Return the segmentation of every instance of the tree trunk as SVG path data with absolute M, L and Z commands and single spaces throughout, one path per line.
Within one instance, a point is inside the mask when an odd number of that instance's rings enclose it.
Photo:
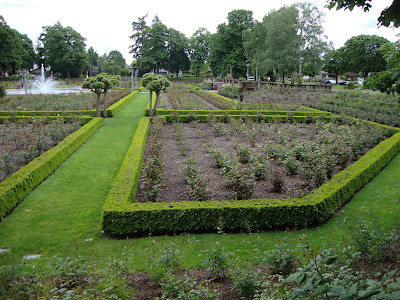
M 97 93 L 97 97 L 96 108 L 96 117 L 100 117 L 100 99 L 101 93 Z
M 276 82 L 276 68 L 274 65 L 273 70 L 273 77 L 271 81 L 274 82 Z
M 152 104 L 152 91 L 150 91 L 150 101 L 149 112 L 149 116 L 152 117 L 153 117 Z
M 107 116 L 107 109 L 106 98 L 107 92 L 105 92 L 103 98 L 104 96 L 103 111 L 103 118 L 106 118 Z
M 304 62 L 300 61 L 299 66 L 299 74 L 302 78 L 302 69 L 303 63 Z
M 291 80 L 291 81 L 292 86 L 295 82 L 295 71 L 292 71 Z

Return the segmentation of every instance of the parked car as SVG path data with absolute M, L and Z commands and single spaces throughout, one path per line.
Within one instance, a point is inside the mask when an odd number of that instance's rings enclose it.
M 337 82 L 339 83 L 337 84 L 342 85 L 346 85 L 351 81 L 345 80 L 341 80 Z
M 325 81 L 325 84 L 336 84 L 336 81 L 334 80 L 329 80 Z

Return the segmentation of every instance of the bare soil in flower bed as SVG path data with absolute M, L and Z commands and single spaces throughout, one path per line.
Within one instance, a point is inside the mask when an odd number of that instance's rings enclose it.
M 269 124 L 249 123 L 235 121 L 231 123 L 213 123 L 165 124 L 162 129 L 163 155 L 163 164 L 164 168 L 161 189 L 157 201 L 164 202 L 198 200 L 190 196 L 191 189 L 185 176 L 182 171 L 185 161 L 190 157 L 195 158 L 197 166 L 208 179 L 207 188 L 210 192 L 209 200 L 216 200 L 243 199 L 231 185 L 223 168 L 217 168 L 215 158 L 210 150 L 219 151 L 231 159 L 235 165 L 242 169 L 250 169 L 250 162 L 242 162 L 239 150 L 249 151 L 250 160 L 263 163 L 267 160 L 263 178 L 256 181 L 254 190 L 248 198 L 258 199 L 263 198 L 269 199 L 302 197 L 359 158 L 375 145 L 385 138 L 379 128 L 362 129 L 347 132 L 348 127 L 331 123 L 323 124 L 309 124 L 273 123 Z M 142 202 L 148 201 L 143 185 L 143 174 L 140 186 L 135 201 Z M 177 139 L 175 126 L 181 126 L 186 150 L 182 153 L 182 146 Z M 301 149 L 307 147 L 312 148 L 311 154 L 305 152 L 299 154 L 293 150 L 297 147 Z M 328 155 L 328 151 L 338 151 L 338 156 Z M 146 164 L 148 151 L 146 147 L 144 161 Z M 276 179 L 277 175 L 281 183 L 277 187 Z M 356 143 L 365 143 L 361 147 Z M 300 154 L 307 157 L 299 158 Z M 323 144 L 318 147 L 318 141 Z M 358 140 L 351 143 L 351 139 Z
M 184 100 L 182 105 L 179 101 L 175 101 L 173 105 L 171 99 L 175 95 L 171 93 L 165 93 L 161 95 L 157 104 L 155 108 L 160 108 L 168 110 L 219 110 L 219 108 L 210 103 L 201 97 L 193 93 L 185 92 L 184 94 L 186 99 Z M 173 107 L 175 103 L 175 108 Z

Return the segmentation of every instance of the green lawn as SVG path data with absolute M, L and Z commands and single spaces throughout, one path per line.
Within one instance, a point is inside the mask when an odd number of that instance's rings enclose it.
M 146 237 L 123 239 L 112 239 L 102 235 L 100 226 L 101 220 L 102 206 L 133 136 L 148 100 L 148 94 L 141 93 L 123 108 L 114 118 L 105 120 L 105 124 L 51 176 L 27 197 L 6 220 L 0 223 L 0 248 L 10 248 L 10 253 L 0 253 L 0 264 L 14 264 L 20 262 L 24 254 L 43 254 L 40 259 L 26 261 L 26 269 L 29 273 L 49 271 L 48 265 L 52 257 L 77 255 L 96 263 L 97 267 L 105 266 L 110 259 L 120 258 L 130 256 L 132 270 L 145 270 L 147 259 L 171 243 L 182 252 L 184 268 L 194 268 L 199 266 L 201 250 L 223 245 L 226 251 L 237 253 L 243 259 L 255 262 L 255 250 L 264 251 L 272 248 L 277 240 L 288 234 L 293 241 L 297 241 L 300 235 L 307 234 L 310 243 L 321 245 L 326 242 L 336 243 L 344 237 L 351 223 L 357 222 L 360 217 L 368 218 L 371 212 L 381 221 L 383 226 L 388 229 L 398 227 L 400 216 L 399 204 L 400 194 L 400 153 L 395 157 L 386 168 L 352 199 L 350 203 L 328 222 L 316 228 L 287 232 L 274 231 L 258 233 L 249 231 L 251 233 L 218 233 L 200 234 L 190 234 L 174 236 Z

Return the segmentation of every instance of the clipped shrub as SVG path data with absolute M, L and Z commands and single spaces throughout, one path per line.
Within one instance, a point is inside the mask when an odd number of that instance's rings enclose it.
M 4 86 L 0 86 L 0 98 L 6 97 L 5 96 L 6 94 Z
M 242 88 L 240 84 L 224 84 L 218 89 L 218 93 L 223 96 L 225 96 L 231 98 L 237 98 L 239 97 L 242 90 Z

